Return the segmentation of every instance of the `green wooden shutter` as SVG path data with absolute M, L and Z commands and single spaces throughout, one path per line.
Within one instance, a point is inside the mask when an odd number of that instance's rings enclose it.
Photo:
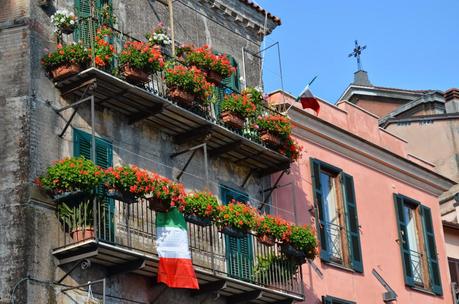
M 89 23 L 90 21 L 89 17 L 91 16 L 90 3 L 91 0 L 74 0 L 75 12 L 80 21 L 78 28 L 74 32 L 74 41 L 82 41 L 85 46 L 89 47 L 90 45 Z
M 429 267 L 430 279 L 432 290 L 436 295 L 442 295 L 442 287 L 437 254 L 436 247 L 434 231 L 433 227 L 431 211 L 428 207 L 421 205 L 420 210 L 422 220 L 423 228 L 424 239 Z
M 358 217 L 357 212 L 355 195 L 353 177 L 345 173 L 342 173 L 341 176 L 342 185 L 344 201 L 344 205 L 346 218 L 346 229 L 349 247 L 349 251 L 351 260 L 351 265 L 354 270 L 358 272 L 363 272 L 363 268 L 360 238 Z
M 409 286 L 414 286 L 414 280 L 412 268 L 411 263 L 411 259 L 408 238 L 407 226 L 406 219 L 403 212 L 404 200 L 402 196 L 394 194 L 394 198 L 396 214 L 398 226 L 399 242 L 401 253 L 403 269 L 404 269 L 405 284 Z
M 325 304 L 333 304 L 333 300 L 329 297 L 322 296 L 322 303 Z
M 323 197 L 320 180 L 320 176 L 321 166 L 319 161 L 311 158 L 310 164 L 311 168 L 313 190 L 316 219 L 317 230 L 319 234 L 320 246 L 321 246 L 320 257 L 322 260 L 327 262 L 330 261 L 331 253 L 331 249 L 329 245 L 327 233 L 325 226 L 324 202 Z

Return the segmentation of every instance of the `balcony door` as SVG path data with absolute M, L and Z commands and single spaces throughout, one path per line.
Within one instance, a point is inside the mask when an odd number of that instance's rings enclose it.
M 228 275 L 232 277 L 247 281 L 251 279 L 253 268 L 253 262 L 252 235 L 248 235 L 242 239 L 227 236 L 225 235 L 226 254 Z M 226 205 L 234 199 L 239 202 L 246 203 L 248 202 L 248 195 L 222 185 L 220 189 L 222 203 Z

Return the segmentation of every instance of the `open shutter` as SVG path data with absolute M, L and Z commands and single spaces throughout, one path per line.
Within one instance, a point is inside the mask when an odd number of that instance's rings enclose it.
M 321 245 L 320 257 L 322 260 L 327 262 L 330 261 L 331 253 L 329 243 L 327 240 L 327 233 L 324 224 L 325 224 L 324 203 L 320 180 L 320 162 L 312 158 L 310 163 L 312 176 L 313 186 L 314 202 L 316 214 L 316 220 L 317 230 L 319 234 L 320 245 Z
M 411 259 L 408 238 L 407 226 L 406 219 L 403 212 L 404 198 L 394 193 L 395 208 L 398 226 L 399 239 L 399 243 L 401 251 L 402 262 L 404 271 L 405 284 L 412 287 L 414 286 L 414 280 L 413 273 L 411 265 Z
M 429 267 L 431 286 L 433 292 L 438 295 L 442 295 L 442 290 L 441 279 L 439 270 L 439 266 L 436 248 L 435 242 L 435 238 L 432 220 L 431 211 L 428 207 L 421 205 L 420 209 L 422 220 L 423 227 L 424 239 Z
M 90 5 L 91 0 L 74 0 L 75 13 L 80 21 L 79 25 L 74 32 L 74 41 L 79 42 L 77 41 L 82 41 L 85 46 L 89 47 L 90 46 L 89 23 L 91 19 L 87 18 L 91 16 L 91 3 Z
M 363 272 L 363 267 L 361 249 L 358 217 L 357 212 L 355 195 L 353 177 L 343 172 L 341 176 L 344 201 L 344 206 L 345 210 L 347 234 L 352 269 L 358 272 Z

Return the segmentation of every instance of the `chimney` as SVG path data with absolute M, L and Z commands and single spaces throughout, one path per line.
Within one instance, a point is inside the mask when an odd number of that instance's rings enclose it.
M 358 70 L 358 71 L 354 73 L 354 80 L 353 84 L 367 86 L 372 86 L 372 85 L 369 80 L 367 72 L 363 70 Z
M 454 88 L 447 90 L 444 94 L 445 101 L 445 105 L 446 113 L 459 113 L 459 89 L 455 88 Z

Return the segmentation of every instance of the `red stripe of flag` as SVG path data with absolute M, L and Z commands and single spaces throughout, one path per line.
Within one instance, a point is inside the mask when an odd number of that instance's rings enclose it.
M 301 102 L 303 110 L 308 108 L 314 110 L 318 116 L 320 109 L 320 105 L 319 103 L 310 90 L 308 85 L 300 95 L 299 100 Z
M 171 288 L 180 288 L 199 289 L 199 285 L 195 275 L 191 259 L 167 258 L 160 257 L 159 262 L 159 267 L 157 277 L 157 282 L 161 282 L 165 284 Z

